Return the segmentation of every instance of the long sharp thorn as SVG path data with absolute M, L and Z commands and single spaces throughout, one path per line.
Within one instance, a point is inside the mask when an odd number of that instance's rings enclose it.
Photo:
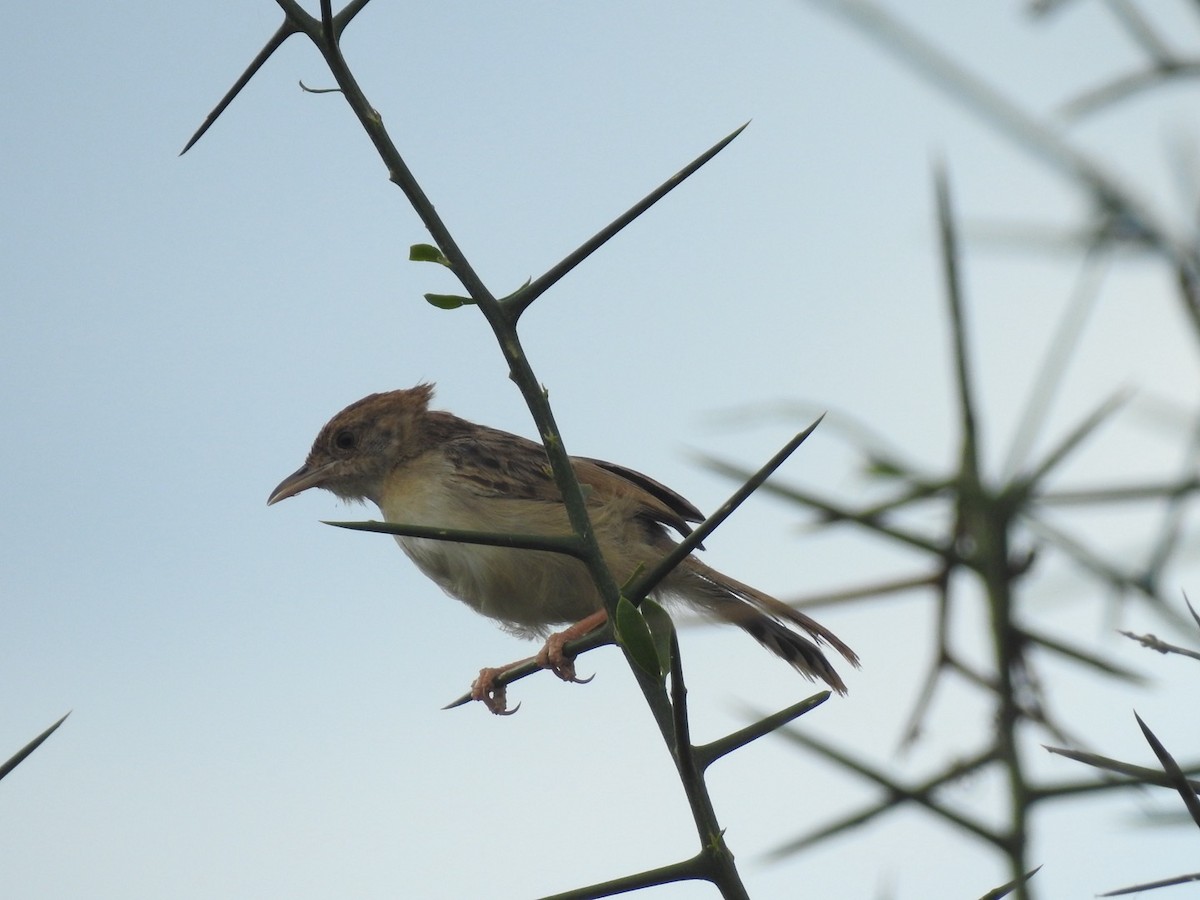
M 736 138 L 749 126 L 747 122 L 722 139 L 664 182 L 645 197 L 549 270 L 513 295 L 505 304 L 513 321 L 540 295 L 667 194 L 707 163 Z
M 4 777 L 25 759 L 35 750 L 60 726 L 71 713 L 68 712 L 6 761 L 0 764 L 0 780 Z
M 289 20 L 285 20 L 230 89 L 206 118 L 200 127 L 192 136 L 180 152 L 180 156 L 184 155 L 207 131 L 257 72 L 286 39 L 300 30 Z

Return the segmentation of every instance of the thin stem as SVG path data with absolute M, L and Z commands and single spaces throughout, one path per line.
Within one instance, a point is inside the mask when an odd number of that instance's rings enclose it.
M 1013 476 L 1021 469 L 1044 423 L 1052 402 L 1061 386 L 1067 365 L 1080 341 L 1083 329 L 1098 300 L 1100 284 L 1107 273 L 1108 265 L 1111 261 L 1111 254 L 1100 252 L 1100 243 L 1092 242 L 1085 254 L 1077 285 L 1058 324 L 1032 383 L 1033 387 L 1029 401 L 1025 404 L 1002 470 L 1006 477 Z
M 621 592 L 603 558 L 573 466 L 547 398 L 524 353 L 515 330 L 515 318 L 484 285 L 400 155 L 383 126 L 381 118 L 367 100 L 346 63 L 329 23 L 333 17 L 326 7 L 323 35 L 309 34 L 321 51 L 339 87 L 388 168 L 390 180 L 401 188 L 451 267 L 490 325 L 510 369 L 510 375 L 524 397 L 537 426 L 575 537 L 579 558 L 586 563 L 612 622 Z M 697 810 L 697 827 L 711 879 L 729 900 L 740 900 L 747 896 L 724 840 L 702 778 L 689 778 L 681 766 L 681 781 Z M 643 672 L 624 647 L 623 651 L 668 746 L 674 745 L 675 729 L 662 683 Z
M 937 209 L 955 361 L 955 378 L 959 399 L 961 446 L 956 534 L 984 585 L 991 619 L 991 634 L 997 686 L 997 706 L 994 731 L 998 761 L 1003 768 L 1009 792 L 1007 832 L 998 837 L 1015 880 L 1028 870 L 1025 858 L 1027 844 L 1028 790 L 1018 737 L 1023 714 L 1018 694 L 1023 690 L 1024 664 L 1021 635 L 1016 628 L 1009 544 L 1012 509 L 1007 498 L 994 495 L 985 484 L 980 466 L 976 418 L 958 258 L 958 245 L 948 186 L 942 169 L 936 177 Z M 1027 887 L 1022 881 L 1016 888 L 1018 898 L 1027 899 Z

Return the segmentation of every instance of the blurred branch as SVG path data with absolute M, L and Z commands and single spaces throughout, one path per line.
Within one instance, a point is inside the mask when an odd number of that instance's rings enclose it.
M 1080 793 L 1093 789 L 1105 789 L 1135 786 L 1152 785 L 1163 787 L 1176 787 L 1175 783 L 1163 771 L 1130 764 L 1092 753 L 1073 749 L 1045 746 L 1044 749 L 1051 753 L 1071 759 L 1093 767 L 1125 776 L 1127 780 L 1116 780 L 1104 783 L 1091 782 L 1073 785 L 1062 785 L 1041 789 L 1038 794 L 1043 797 Z M 1200 772 L 1200 761 L 1187 766 L 1187 772 Z M 1193 791 L 1200 791 L 1200 781 L 1188 781 Z
M 1040 502 L 1046 506 L 1091 505 L 1137 502 L 1150 502 L 1166 499 L 1177 500 L 1200 490 L 1200 478 L 1190 477 L 1177 481 L 1134 484 L 1119 486 L 1099 486 L 1080 488 L 1071 490 L 1061 489 L 1047 491 L 1039 495 Z
M 1042 633 L 1036 632 L 1024 626 L 1021 630 L 1026 640 L 1054 653 L 1082 664 L 1100 673 L 1134 683 L 1141 684 L 1147 683 L 1145 676 L 1061 640 Z
M 1098 896 L 1105 897 L 1120 896 L 1159 888 L 1200 881 L 1200 872 L 1137 885 L 1104 893 Z
M 1200 65 L 1179 59 L 1136 6 L 1128 0 L 1105 0 L 1105 5 L 1133 42 L 1139 46 L 1151 64 L 1148 69 L 1119 77 L 1102 86 L 1088 91 L 1062 107 L 1062 114 L 1068 119 L 1077 118 L 1124 99 L 1139 91 L 1154 87 L 1166 80 L 1183 76 L 1200 74 Z
M 982 475 L 980 467 L 976 406 L 966 325 L 959 265 L 959 245 L 956 224 L 951 208 L 950 190 L 944 164 L 935 166 L 934 179 L 937 224 L 948 317 L 950 326 L 954 379 L 958 405 L 960 448 L 958 486 L 961 492 L 966 486 L 973 490 L 978 488 Z
M 827 606 L 838 605 L 857 600 L 906 592 L 915 589 L 937 585 L 942 577 L 940 573 L 933 573 L 869 583 L 840 590 L 823 591 L 818 593 L 792 598 L 786 602 L 794 608 L 803 610 Z
M 1129 73 L 1081 94 L 1061 107 L 1061 114 L 1068 119 L 1079 119 L 1140 93 L 1159 86 L 1166 82 L 1200 76 L 1200 62 L 1184 60 L 1169 60 L 1143 70 Z
M 1168 65 L 1174 56 L 1163 40 L 1154 30 L 1149 22 L 1129 0 L 1104 0 L 1104 4 L 1134 42 L 1138 45 L 1151 60 L 1160 65 Z
M 1031 395 L 1024 406 L 1002 470 L 1008 478 L 1014 477 L 1022 468 L 1029 456 L 1036 440 L 1043 427 L 1051 405 L 1063 382 L 1068 363 L 1080 343 L 1083 330 L 1098 300 L 1099 288 L 1111 260 L 1107 253 L 1101 253 L 1099 245 L 1094 243 L 1086 251 L 1077 284 L 1043 356 L 1037 376 L 1033 379 Z
M 1174 264 L 1194 279 L 1200 267 L 1196 249 L 1187 241 L 1176 236 L 1139 198 L 1103 165 L 1075 147 L 1055 129 L 1008 99 L 995 87 L 872 0 L 808 0 L 812 4 L 845 18 L 945 95 L 952 98 L 1055 171 L 1086 190 L 1102 209 L 1112 209 L 1132 232 L 1140 234 Z
M 936 801 L 933 795 L 939 789 L 997 760 L 993 750 L 989 749 L 947 767 L 944 771 L 913 787 L 906 787 L 880 770 L 808 734 L 791 729 L 780 731 L 780 736 L 791 743 L 811 751 L 884 789 L 884 799 L 856 814 L 852 814 L 817 832 L 792 840 L 772 851 L 771 856 L 777 858 L 792 854 L 819 841 L 867 822 L 906 803 L 912 803 L 923 807 L 937 816 L 994 846 L 1003 846 L 1004 838 L 980 822 L 960 814 Z
M 1019 478 L 1016 482 L 1016 490 L 1025 491 L 1039 487 L 1058 466 L 1118 410 L 1127 400 L 1127 394 L 1118 394 L 1102 401 L 1095 410 L 1061 440 L 1028 475 Z
M 891 525 L 869 510 L 853 510 L 796 486 L 784 486 L 772 480 L 763 485 L 764 492 L 792 501 L 805 508 L 817 513 L 824 524 L 843 523 L 852 523 L 878 535 L 936 555 L 948 552 L 933 540 L 914 532 Z M 740 479 L 748 476 L 750 472 L 739 465 L 707 454 L 700 454 L 697 458 L 710 471 Z
M 1200 660 L 1200 652 L 1170 644 L 1161 640 L 1152 634 L 1139 635 L 1122 629 L 1119 633 L 1138 642 L 1143 646 L 1164 654 L 1177 654 Z
M 927 672 L 900 740 L 900 748 L 907 749 L 914 745 L 921 733 L 924 721 L 930 710 L 934 696 L 946 669 L 957 669 L 957 663 L 950 649 L 949 627 L 951 604 L 949 595 L 951 567 L 946 566 L 939 574 L 934 586 L 936 615 L 933 653 Z
M 981 897 L 980 900 L 1000 900 L 1005 897 L 1017 888 L 1022 886 L 1038 872 L 1043 867 L 1039 865 L 1033 869 L 1014 879 L 994 889 Z

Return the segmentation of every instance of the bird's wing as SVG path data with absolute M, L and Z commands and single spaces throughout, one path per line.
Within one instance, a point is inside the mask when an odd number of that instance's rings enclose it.
M 643 504 L 646 512 L 653 520 L 669 526 L 685 536 L 691 533 L 692 529 L 688 523 L 702 521 L 704 516 L 690 501 L 660 482 L 635 470 L 609 462 L 592 458 L 572 457 L 577 476 L 582 482 L 595 485 L 595 481 L 618 481 L 617 489 L 626 494 L 633 492 Z
M 498 430 L 476 425 L 469 430 L 446 441 L 443 445 L 443 453 L 454 469 L 454 476 L 480 496 L 546 501 L 560 501 L 546 454 L 541 445 L 522 437 Z
M 507 432 L 476 426 L 471 433 L 457 436 L 445 442 L 443 449 L 446 457 L 454 467 L 456 477 L 469 485 L 472 491 L 484 496 L 562 503 L 544 448 L 540 444 Z M 666 525 L 684 535 L 692 531 L 688 523 L 702 521 L 703 515 L 693 504 L 661 483 L 632 469 L 592 458 L 572 457 L 575 473 L 586 493 L 593 493 L 590 502 L 602 502 L 604 497 L 622 497 L 635 500 L 646 519 Z

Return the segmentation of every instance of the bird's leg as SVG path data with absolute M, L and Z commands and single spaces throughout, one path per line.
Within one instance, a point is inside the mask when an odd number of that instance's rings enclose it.
M 602 609 L 571 625 L 563 631 L 551 634 L 535 658 L 540 667 L 550 669 L 561 679 L 568 682 L 585 683 L 591 679 L 582 680 L 577 678 L 574 665 L 574 657 L 565 656 L 564 646 L 569 642 L 585 636 L 605 623 L 608 617 L 606 610 Z
M 496 685 L 496 679 L 506 672 L 533 660 L 540 668 L 552 670 L 561 680 L 581 684 L 589 682 L 591 678 L 581 679 L 576 676 L 573 657 L 565 656 L 564 645 L 584 636 L 601 626 L 607 621 L 607 611 L 601 610 L 577 622 L 563 631 L 550 635 L 545 644 L 536 656 L 519 660 L 506 666 L 482 668 L 471 687 L 471 699 L 482 702 L 493 713 L 499 715 L 509 715 L 515 712 L 519 706 L 511 710 L 507 709 L 505 684 Z

